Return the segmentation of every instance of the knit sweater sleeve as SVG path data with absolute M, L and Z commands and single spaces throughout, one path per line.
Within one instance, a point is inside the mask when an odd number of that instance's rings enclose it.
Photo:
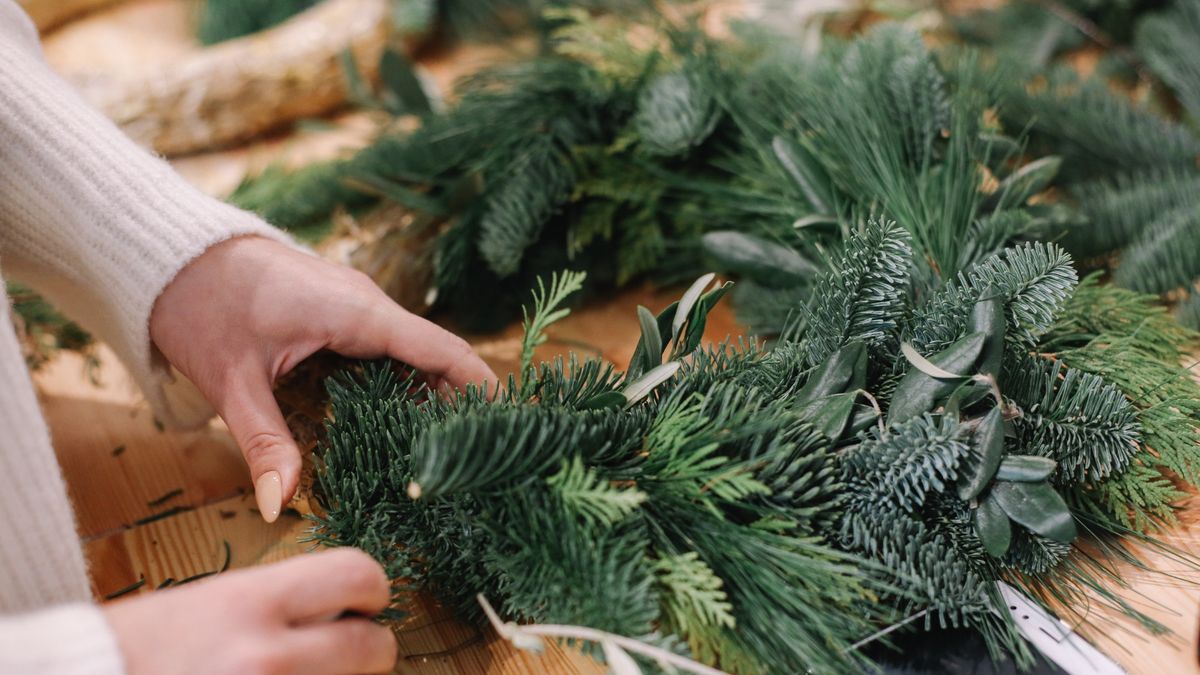
M 0 258 L 8 275 L 29 284 L 104 342 L 121 358 L 162 421 L 173 426 L 191 427 L 205 422 L 213 413 L 189 382 L 173 376 L 149 339 L 149 317 L 156 298 L 181 268 L 212 245 L 235 236 L 256 235 L 287 241 L 286 236 L 254 216 L 201 193 L 178 176 L 166 162 L 134 144 L 101 114 L 91 108 L 43 61 L 33 25 L 11 0 L 0 0 Z
M 51 675 L 120 675 L 124 672 L 123 661 L 116 642 L 98 606 L 87 604 L 68 604 L 24 615 L 0 616 L 0 673 L 39 673 Z

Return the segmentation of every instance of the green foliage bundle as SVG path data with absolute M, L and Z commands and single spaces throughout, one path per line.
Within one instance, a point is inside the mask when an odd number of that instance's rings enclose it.
M 1130 70 L 1102 67 L 1092 79 L 1081 79 L 1071 68 L 1045 60 L 1007 80 L 997 110 L 1008 128 L 1029 128 L 1032 150 L 1062 156 L 1062 170 L 1054 183 L 1078 212 L 1055 233 L 1081 259 L 1116 259 L 1114 281 L 1119 285 L 1144 293 L 1168 293 L 1184 288 L 1187 299 L 1178 316 L 1198 328 L 1191 309 L 1200 270 L 1200 198 L 1196 189 L 1200 182 L 1200 132 L 1200 11 L 1198 0 L 1173 0 L 1162 11 L 1137 11 L 1137 21 L 1127 20 L 1125 47 L 1106 41 L 1112 51 L 1102 65 L 1113 62 L 1112 52 L 1139 65 L 1137 73 L 1143 81 L 1155 76 L 1158 81 L 1153 88 L 1140 87 L 1143 93 L 1157 94 L 1157 100 L 1138 102 L 1112 86 L 1108 79 L 1116 79 L 1116 88 L 1129 88 Z M 1006 52 L 1007 40 L 993 41 L 1000 53 Z
M 738 672 L 838 672 L 866 666 L 859 644 L 890 623 L 917 617 L 917 626 L 967 626 L 978 630 L 996 655 L 1026 663 L 1030 653 L 1001 604 L 995 582 L 1001 579 L 1065 596 L 1104 581 L 1104 567 L 1065 562 L 1080 523 L 1108 538 L 1123 531 L 1103 491 L 1146 460 L 1145 418 L 1119 383 L 1040 349 L 1051 340 L 1077 340 L 1085 317 L 1073 300 L 1078 285 L 1069 257 L 1054 245 L 1035 243 L 1003 249 L 957 277 L 932 286 L 919 270 L 913 236 L 897 224 L 872 221 L 862 224 L 770 350 L 743 343 L 697 349 L 706 314 L 725 291 L 705 277 L 657 316 L 640 308 L 641 339 L 625 374 L 596 360 L 530 364 L 534 347 L 583 279 L 569 272 L 535 294 L 535 311 L 526 319 L 525 366 L 490 399 L 478 389 L 441 399 L 387 365 L 372 364 L 330 382 L 333 412 L 317 475 L 317 542 L 363 547 L 379 559 L 403 589 L 430 589 L 467 614 L 474 594 L 481 591 L 519 621 L 582 624 L 687 650 L 696 658 Z M 1110 297 L 1156 325 L 1160 357 L 1178 346 L 1181 335 L 1135 295 Z M 1088 328 L 1117 333 L 1116 318 L 1099 318 Z M 1069 352 L 1083 364 L 1091 342 Z M 1102 293 L 1089 280 L 1083 293 Z
M 233 198 L 283 227 L 301 227 L 324 219 L 342 204 L 387 198 L 416 212 L 424 226 L 438 229 L 434 256 L 438 304 L 459 313 L 459 319 L 475 327 L 496 327 L 518 314 L 520 294 L 538 278 L 563 267 L 587 269 L 592 285 L 622 283 L 651 271 L 661 271 L 672 242 L 693 241 L 708 221 L 701 201 L 679 199 L 673 180 L 693 182 L 710 173 L 704 141 L 716 133 L 722 115 L 706 78 L 720 71 L 708 55 L 709 42 L 695 33 L 679 34 L 665 46 L 633 47 L 616 18 L 590 20 L 580 9 L 547 14 L 556 25 L 551 55 L 475 74 L 462 83 L 457 103 L 444 114 L 427 114 L 420 129 L 408 135 L 385 135 L 350 160 L 286 177 L 272 176 L 267 190 L 248 182 Z M 678 263 L 678 271 L 694 269 L 694 256 Z M 723 187 L 704 190 L 711 200 Z
M 1053 177 L 1057 161 L 1017 162 L 1018 143 L 984 121 L 984 112 L 997 99 L 998 83 L 966 56 L 948 72 L 913 33 L 888 26 L 810 59 L 780 42 L 714 41 L 694 31 L 658 27 L 635 46 L 629 22 L 611 17 L 591 20 L 580 12 L 557 12 L 550 55 L 485 72 L 464 81 L 458 102 L 445 113 L 427 115 L 419 131 L 403 136 L 385 135 L 352 159 L 288 176 L 270 176 L 265 190 L 250 182 L 233 198 L 284 227 L 300 227 L 325 219 L 334 208 L 384 197 L 410 208 L 439 233 L 434 256 L 438 302 L 475 326 L 497 325 L 518 313 L 515 299 L 539 277 L 564 267 L 587 270 L 591 287 L 623 283 L 647 274 L 674 281 L 704 263 L 738 275 L 747 271 L 740 260 L 772 255 L 771 279 L 752 275 L 753 297 L 778 296 L 777 306 L 794 307 L 858 220 L 871 214 L 895 220 L 912 234 L 923 276 L 950 277 L 1028 233 L 1050 227 L 1058 212 L 1025 203 Z M 763 328 L 779 329 L 784 317 L 765 315 L 772 302 L 746 308 Z M 976 167 L 983 162 L 1003 182 L 986 193 Z
M 561 6 L 574 6 L 585 10 L 626 11 L 646 6 L 644 0 L 390 0 L 392 26 L 401 34 L 426 34 L 442 28 L 459 37 L 497 36 L 533 26 L 539 27 L 541 15 L 546 9 Z M 316 4 L 321 0 L 202 0 L 197 25 L 197 36 L 201 43 L 209 45 L 244 36 L 275 26 Z

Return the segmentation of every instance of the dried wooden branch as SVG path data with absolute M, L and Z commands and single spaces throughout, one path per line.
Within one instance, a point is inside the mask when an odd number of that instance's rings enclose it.
M 54 28 L 78 16 L 108 5 L 115 4 L 121 0 L 18 0 L 18 4 L 27 12 L 38 29 L 43 32 Z
M 348 95 L 341 55 L 349 48 L 365 77 L 372 78 L 388 35 L 388 0 L 327 0 L 281 25 L 253 35 L 201 49 L 177 63 L 159 64 L 134 76 L 113 77 L 101 73 L 73 77 L 85 96 L 137 141 L 169 156 L 229 145 L 246 140 L 297 119 L 324 114 L 344 104 Z

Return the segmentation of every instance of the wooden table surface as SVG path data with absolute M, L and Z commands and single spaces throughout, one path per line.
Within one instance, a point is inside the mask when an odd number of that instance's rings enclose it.
M 79 356 L 63 353 L 34 377 L 78 516 L 80 532 L 91 566 L 94 591 L 98 599 L 145 576 L 144 594 L 165 581 L 220 568 L 228 545 L 232 569 L 303 554 L 306 523 L 294 512 L 267 526 L 256 513 L 246 467 L 228 433 L 218 420 L 202 431 L 184 433 L 160 430 L 112 353 L 100 349 L 99 383 L 90 381 Z M 1171 636 L 1153 637 L 1093 604 L 1085 610 L 1092 626 L 1082 631 L 1131 673 L 1200 673 L 1196 658 L 1200 589 L 1196 569 L 1184 567 L 1163 554 L 1144 549 L 1138 555 L 1165 574 L 1148 574 L 1126 564 L 1116 569 L 1128 585 L 1121 594 L 1173 631 Z M 45 38 L 46 58 L 64 74 L 83 68 L 132 69 L 148 60 L 175 58 L 197 47 L 191 42 L 188 3 L 183 0 L 132 0 L 63 27 Z M 402 653 L 398 673 L 601 673 L 603 669 L 578 653 L 553 646 L 541 657 L 516 651 L 493 635 L 458 623 L 428 597 L 417 598 L 411 618 L 397 630 Z M 174 165 L 190 180 L 211 194 L 225 194 L 247 174 L 277 160 L 299 163 L 331 156 L 363 144 L 376 126 L 368 116 L 354 113 L 337 117 L 334 131 L 306 132 L 266 139 L 238 149 L 177 159 Z M 627 361 L 637 340 L 636 304 L 658 309 L 674 299 L 677 292 L 636 288 L 582 309 L 554 328 L 540 356 L 590 349 L 621 365 Z M 443 89 L 457 76 L 496 59 L 503 49 L 483 48 L 434 53 L 421 64 Z M 468 337 L 498 373 L 513 370 L 518 358 L 520 329 L 514 326 L 497 335 Z M 1193 499 L 1183 513 L 1183 526 L 1161 537 L 1179 549 L 1200 557 L 1200 502 Z M 706 337 L 716 340 L 741 331 L 724 305 L 710 322 Z

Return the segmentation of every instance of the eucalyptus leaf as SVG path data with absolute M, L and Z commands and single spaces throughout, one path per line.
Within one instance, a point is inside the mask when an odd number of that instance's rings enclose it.
M 1077 537 L 1077 529 L 1067 504 L 1055 489 L 1046 482 L 1028 483 L 997 480 L 994 484 L 988 496 L 995 499 L 1004 511 L 1011 519 L 1038 534 L 1063 543 L 1069 543 Z
M 706 233 L 701 240 L 704 251 L 722 270 L 748 279 L 768 288 L 787 288 L 800 285 L 820 272 L 819 268 L 790 247 L 738 231 L 726 230 Z
M 976 532 L 986 552 L 993 557 L 998 558 L 1002 557 L 1010 547 L 1012 539 L 1012 530 L 1009 516 L 1005 512 L 996 500 L 989 495 L 979 505 L 972 513 L 972 518 Z
M 797 402 L 803 404 L 834 394 L 861 388 L 865 385 L 867 351 L 865 345 L 860 341 L 854 341 L 844 346 L 811 371 L 803 387 L 797 395 Z
M 950 345 L 944 350 L 926 360 L 922 357 L 935 371 L 953 375 L 956 379 L 934 377 L 915 367 L 909 370 L 897 385 L 888 414 L 889 425 L 902 422 L 932 410 L 937 402 L 951 394 L 965 376 L 959 373 L 969 373 L 982 351 L 986 338 L 983 333 L 973 333 Z
M 1043 481 L 1050 477 L 1057 466 L 1057 462 L 1049 458 L 1037 456 L 1009 456 L 1000 463 L 996 477 L 1000 480 L 1023 482 L 1038 482 Z
M 968 501 L 978 496 L 992 479 L 1001 463 L 1004 447 L 1004 428 L 1002 411 L 997 407 L 991 410 L 982 419 L 974 435 L 974 451 L 969 461 L 960 468 L 960 475 L 956 487 L 959 498 Z
M 648 371 L 662 363 L 662 354 L 664 346 L 656 317 L 645 307 L 640 305 L 636 308 L 641 330 L 641 344 L 644 348 L 641 354 L 643 362 L 643 370 Z

